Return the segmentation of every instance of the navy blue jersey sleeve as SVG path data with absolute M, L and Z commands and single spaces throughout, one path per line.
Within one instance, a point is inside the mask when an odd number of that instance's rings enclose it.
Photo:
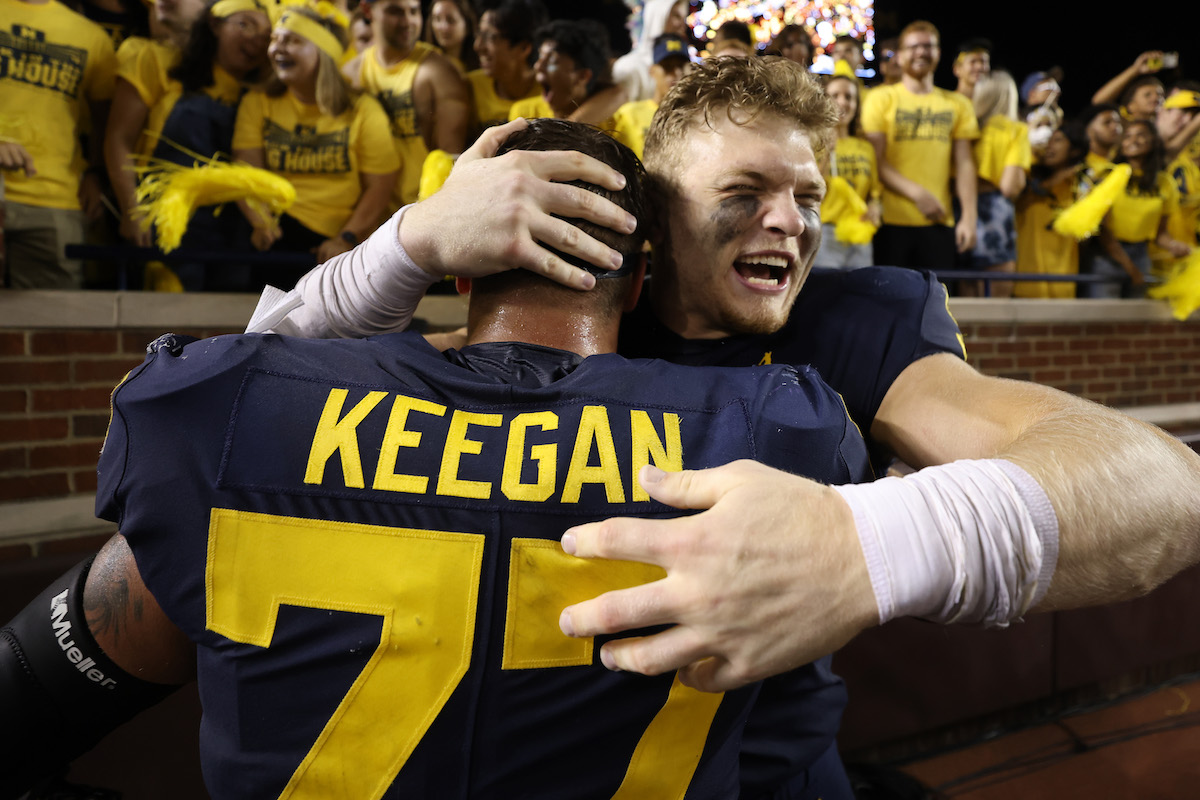
M 966 359 L 965 346 L 957 324 L 949 310 L 945 288 L 932 273 L 892 267 L 875 267 L 848 271 L 814 270 L 802 292 L 787 327 L 787 363 L 810 363 L 843 398 L 853 419 L 867 435 L 882 401 L 894 381 L 909 364 L 932 354 L 947 353 Z

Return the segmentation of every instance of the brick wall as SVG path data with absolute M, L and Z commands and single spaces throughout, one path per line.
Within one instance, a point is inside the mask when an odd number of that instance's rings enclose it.
M 1196 402 L 1200 397 L 1200 322 L 1144 321 L 1128 322 L 962 324 L 971 363 L 986 374 L 1042 383 L 1113 407 L 1125 407 Z
M 109 394 L 124 375 L 143 360 L 146 344 L 162 333 L 162 329 L 107 330 L 102 329 L 0 330 L 0 502 L 93 493 L 96 487 L 95 465 L 109 419 Z M 178 330 L 202 337 L 230 331 L 226 329 Z

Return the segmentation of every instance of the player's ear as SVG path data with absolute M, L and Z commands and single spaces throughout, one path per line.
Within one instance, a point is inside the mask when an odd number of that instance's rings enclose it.
M 638 256 L 638 262 L 633 272 L 632 277 L 623 309 L 626 313 L 632 311 L 636 306 L 641 293 L 644 281 L 646 268 L 646 255 L 644 251 Z
M 457 292 L 461 295 L 469 295 L 471 291 L 472 282 L 469 277 L 455 277 L 455 284 Z

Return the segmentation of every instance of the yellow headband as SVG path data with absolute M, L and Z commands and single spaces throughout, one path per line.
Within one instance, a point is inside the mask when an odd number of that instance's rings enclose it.
M 256 0 L 218 0 L 211 8 L 210 13 L 212 17 L 219 18 L 226 18 L 236 13 L 246 11 L 261 11 L 265 13 L 266 9 Z
M 319 23 L 304 15 L 285 11 L 279 20 L 277 25 L 308 40 L 333 59 L 335 63 L 340 63 L 345 50 L 335 35 Z M 239 2 L 242 0 L 221 0 L 221 2 Z

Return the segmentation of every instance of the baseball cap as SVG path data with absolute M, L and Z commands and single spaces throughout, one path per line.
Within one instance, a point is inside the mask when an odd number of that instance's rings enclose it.
M 659 64 L 670 57 L 679 57 L 686 60 L 690 59 L 688 46 L 683 38 L 675 34 L 661 34 L 655 39 L 653 49 L 653 64 Z
M 1020 89 L 1020 97 L 1022 102 L 1028 103 L 1030 94 L 1034 91 L 1041 88 L 1053 90 L 1059 90 L 1060 88 L 1056 80 L 1049 73 L 1042 71 L 1037 71 L 1027 76 L 1021 84 Z
M 1182 90 L 1174 93 L 1163 103 L 1163 108 L 1168 109 L 1189 109 L 1200 108 L 1200 94 L 1194 91 Z

